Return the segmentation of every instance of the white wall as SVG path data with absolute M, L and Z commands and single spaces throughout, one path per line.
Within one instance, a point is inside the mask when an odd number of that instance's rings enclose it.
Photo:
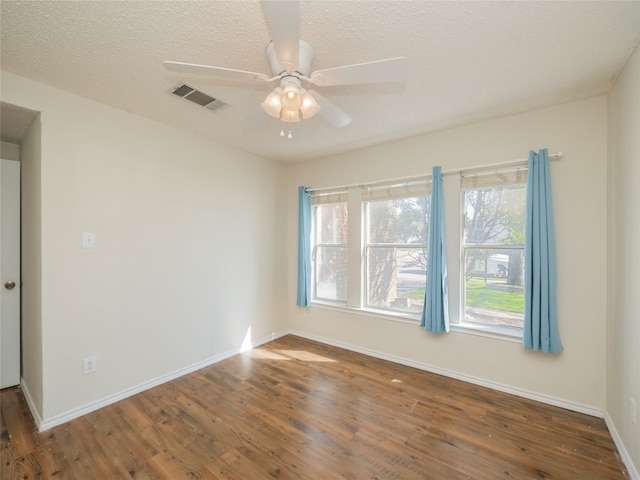
M 278 279 L 284 262 L 283 165 L 216 144 L 140 117 L 81 98 L 6 72 L 2 72 L 2 93 L 4 102 L 41 112 L 41 264 L 42 406 L 39 414 L 43 421 L 239 348 L 248 335 L 259 341 L 285 328 L 285 286 Z M 97 354 L 98 372 L 83 376 L 82 358 Z M 81 249 L 81 232 L 96 232 L 97 249 Z M 29 186 L 36 189 L 36 171 Z
M 289 319 L 291 328 L 306 335 L 405 360 L 409 362 L 544 398 L 585 411 L 603 412 L 605 404 L 606 318 L 606 231 L 607 117 L 606 96 L 598 96 L 584 100 L 406 139 L 298 165 L 290 170 L 288 193 L 289 206 Z M 441 165 L 443 170 L 470 167 L 528 157 L 528 151 L 543 148 L 564 153 L 561 160 L 552 162 L 552 185 L 554 198 L 558 260 L 558 288 L 560 333 L 566 351 L 558 355 L 535 353 L 523 349 L 519 343 L 456 332 L 440 336 L 429 335 L 417 326 L 356 313 L 350 313 L 313 306 L 306 310 L 295 307 L 296 273 L 297 186 L 320 187 L 362 183 L 406 176 L 430 174 L 432 166 Z M 451 175 L 444 178 L 450 281 L 450 309 L 455 320 L 458 316 L 459 264 L 458 238 L 460 225 L 458 177 Z
M 609 311 L 607 389 L 607 411 L 635 466 L 637 479 L 640 471 L 640 250 L 640 207 L 640 48 L 636 50 L 609 94 L 609 218 Z M 634 398 L 636 402 L 636 425 L 631 422 L 629 412 L 629 398 Z
M 42 208 L 41 195 L 41 124 L 39 116 L 34 121 L 22 142 L 21 153 L 21 246 L 22 253 L 21 262 L 22 297 L 21 314 L 22 360 L 22 383 L 35 409 L 40 416 L 43 408 L 43 366 L 42 309 L 42 221 L 41 212 Z
M 2 159 L 20 161 L 20 147 L 18 144 L 7 142 L 0 142 L 0 156 Z

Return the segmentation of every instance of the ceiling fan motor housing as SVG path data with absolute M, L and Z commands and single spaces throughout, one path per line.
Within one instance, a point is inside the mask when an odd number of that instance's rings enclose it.
M 313 59 L 314 51 L 311 45 L 300 38 L 299 43 L 299 55 L 298 66 L 295 71 L 304 76 L 308 76 L 311 70 L 311 66 Z M 277 76 L 283 73 L 287 73 L 286 69 L 282 68 L 280 61 L 277 56 L 277 53 L 273 42 L 270 42 L 266 48 L 266 55 L 270 64 L 271 70 L 274 76 Z

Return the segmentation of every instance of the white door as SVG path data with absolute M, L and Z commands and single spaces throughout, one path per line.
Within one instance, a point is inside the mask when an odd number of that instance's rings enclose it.
M 0 389 L 20 384 L 20 210 L 20 162 L 2 159 L 0 173 L 0 286 L 1 296 L 0 319 Z

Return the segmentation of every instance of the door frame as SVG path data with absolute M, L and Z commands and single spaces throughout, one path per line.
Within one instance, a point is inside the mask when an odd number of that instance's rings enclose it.
M 1 159 L 0 174 L 1 190 L 0 231 L 1 245 L 0 268 L 1 275 L 0 284 L 0 292 L 2 299 L 0 314 L 2 316 L 0 357 L 1 361 L 0 370 L 0 388 L 6 388 L 20 384 L 21 378 L 21 230 L 21 188 L 20 183 L 21 166 L 20 162 L 15 160 Z M 9 282 L 14 283 L 13 287 L 9 287 Z

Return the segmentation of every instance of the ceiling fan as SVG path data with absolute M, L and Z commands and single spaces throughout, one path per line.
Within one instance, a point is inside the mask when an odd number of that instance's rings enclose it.
M 262 109 L 268 114 L 287 122 L 294 122 L 309 118 L 318 113 L 336 127 L 346 126 L 352 121 L 351 117 L 334 104 L 315 91 L 305 89 L 302 84 L 309 84 L 321 87 L 343 85 L 397 82 L 407 80 L 407 64 L 405 56 L 326 69 L 311 71 L 314 52 L 312 47 L 299 37 L 300 23 L 300 8 L 298 0 L 263 0 L 263 6 L 272 41 L 266 46 L 266 53 L 272 72 L 271 76 L 262 73 L 212 66 L 169 61 L 164 62 L 165 68 L 173 72 L 188 74 L 207 75 L 229 80 L 264 82 L 279 82 L 261 105 Z

